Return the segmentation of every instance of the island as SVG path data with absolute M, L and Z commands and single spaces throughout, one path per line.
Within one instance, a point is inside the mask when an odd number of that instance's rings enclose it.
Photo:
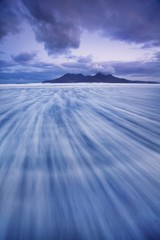
M 51 80 L 47 80 L 42 82 L 45 83 L 142 83 L 140 84 L 146 83 L 151 84 L 155 84 L 158 82 L 150 81 L 133 81 L 122 78 L 119 78 L 114 76 L 110 74 L 104 75 L 106 74 L 98 73 L 94 75 L 86 75 L 86 76 L 82 74 L 76 74 L 68 73 L 58 78 Z

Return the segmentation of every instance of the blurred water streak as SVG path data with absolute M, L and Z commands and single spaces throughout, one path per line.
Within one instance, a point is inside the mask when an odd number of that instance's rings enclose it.
M 137 240 L 150 239 L 160 239 L 160 89 L 159 85 L 151 86 L 135 86 L 131 85 L 125 86 L 111 85 L 99 87 L 40 87 L 18 87 L 0 88 L 0 101 L 1 105 L 0 112 L 0 240 L 70 240 L 133 239 Z

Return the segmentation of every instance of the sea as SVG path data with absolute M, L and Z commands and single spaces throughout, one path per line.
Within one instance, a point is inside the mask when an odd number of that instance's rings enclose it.
M 160 240 L 160 84 L 154 84 L 20 84 L 0 85 L 0 240 L 142 240 Z

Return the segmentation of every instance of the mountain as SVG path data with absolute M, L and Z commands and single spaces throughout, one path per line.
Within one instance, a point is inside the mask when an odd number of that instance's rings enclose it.
M 86 76 L 82 74 L 72 74 L 68 73 L 58 78 L 51 80 L 43 81 L 43 83 L 156 83 L 158 82 L 146 81 L 131 81 L 123 78 L 119 78 L 112 75 L 111 74 L 105 75 L 101 73 L 98 73 L 92 76 L 93 75 L 88 75 Z

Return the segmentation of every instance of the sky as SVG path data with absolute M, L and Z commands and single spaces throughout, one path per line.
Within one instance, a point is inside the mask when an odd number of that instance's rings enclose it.
M 123 77 L 132 80 L 160 81 L 160 0 L 44 0 L 0 0 L 0 83 L 22 83 L 39 82 L 56 78 L 66 73 L 81 73 L 85 75 L 92 74 L 99 72 L 106 74 L 112 74 L 118 77 Z

